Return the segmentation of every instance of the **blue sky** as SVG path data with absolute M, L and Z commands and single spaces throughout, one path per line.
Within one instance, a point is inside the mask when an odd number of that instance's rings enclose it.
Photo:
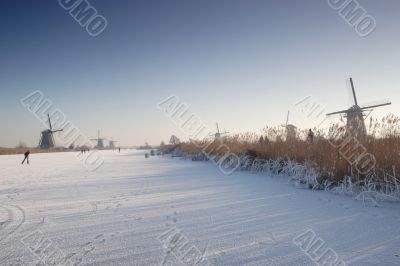
M 89 138 L 96 136 L 99 128 L 103 136 L 121 141 L 120 145 L 137 145 L 146 142 L 157 144 L 162 140 L 167 141 L 172 133 L 185 138 L 181 131 L 157 109 L 156 104 L 171 94 L 177 95 L 211 128 L 217 120 L 229 132 L 258 131 L 267 125 L 278 125 L 285 121 L 286 112 L 298 101 L 309 95 L 314 97 L 330 111 L 346 109 L 351 103 L 345 81 L 351 75 L 354 79 L 360 103 L 390 98 L 394 105 L 374 111 L 375 117 L 390 113 L 399 114 L 400 106 L 396 102 L 400 95 L 399 55 L 400 39 L 400 2 L 396 0 L 372 1 L 358 1 L 377 20 L 377 28 L 370 36 L 362 38 L 323 0 L 263 0 L 248 1 L 224 0 L 181 1 L 165 0 L 161 1 L 95 0 L 89 1 L 108 22 L 106 30 L 98 37 L 92 37 L 54 0 L 29 1 L 3 0 L 0 9 L 0 113 L 1 131 L 0 146 L 15 146 L 21 140 L 32 146 L 37 145 L 43 125 L 19 103 L 20 99 L 35 90 L 41 90 Z M 311 122 L 293 111 L 291 122 L 301 127 L 309 127 Z

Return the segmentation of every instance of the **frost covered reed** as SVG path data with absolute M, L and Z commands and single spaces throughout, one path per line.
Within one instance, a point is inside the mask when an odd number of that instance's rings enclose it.
M 400 201 L 400 119 L 391 114 L 379 120 L 370 118 L 367 125 L 368 137 L 357 141 L 375 158 L 376 163 L 369 173 L 360 173 L 352 163 L 340 153 L 333 143 L 338 142 L 345 137 L 345 129 L 344 122 L 332 125 L 326 130 L 313 128 L 315 137 L 312 142 L 306 141 L 308 129 L 297 130 L 297 140 L 285 141 L 285 129 L 281 127 L 265 127 L 260 134 L 252 133 L 237 134 L 220 140 L 203 140 L 203 145 L 209 145 L 208 151 L 218 157 L 218 145 L 222 143 L 228 146 L 231 152 L 240 156 L 241 160 L 240 170 L 247 170 L 255 172 L 265 172 L 269 174 L 287 176 L 289 180 L 299 186 L 303 186 L 312 189 L 321 189 L 332 190 L 337 193 L 352 195 L 363 201 L 367 199 L 390 201 Z M 206 160 L 197 147 L 199 146 L 189 142 L 179 144 L 179 151 L 183 154 L 188 155 L 194 160 Z M 168 145 L 164 148 L 171 150 L 178 147 Z M 264 141 L 259 141 L 262 135 Z

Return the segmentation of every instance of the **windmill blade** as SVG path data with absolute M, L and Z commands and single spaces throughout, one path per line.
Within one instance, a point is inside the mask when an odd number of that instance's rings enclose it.
M 288 125 L 289 119 L 290 111 L 288 111 L 287 116 L 286 123 L 286 127 Z
M 48 121 L 50 129 L 51 131 L 52 129 L 52 127 L 50 117 L 48 113 Z
M 50 131 L 53 133 L 59 132 L 64 130 L 63 129 L 59 129 L 59 130 Z
M 217 129 L 217 133 L 221 133 L 219 131 L 219 127 L 217 122 L 216 125 Z
M 384 103 L 386 104 L 381 104 L 377 105 L 369 106 L 361 108 L 362 110 L 366 109 L 375 108 L 383 106 L 391 105 L 391 103 Z
M 350 78 L 350 82 L 349 80 L 351 87 L 352 91 L 355 104 L 356 105 L 358 105 L 358 101 L 357 101 L 354 85 L 353 80 L 354 79 Z
M 341 110 L 343 111 L 339 111 L 326 114 L 328 116 L 338 114 L 347 113 L 350 111 L 348 110 Z
M 386 100 L 372 102 L 364 105 L 360 108 L 362 109 L 366 109 L 379 107 L 384 106 L 391 105 L 391 101 L 388 99 L 384 99 Z

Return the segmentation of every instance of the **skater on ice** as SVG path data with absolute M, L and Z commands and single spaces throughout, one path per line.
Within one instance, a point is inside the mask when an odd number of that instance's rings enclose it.
M 25 152 L 24 155 L 25 156 L 21 164 L 24 164 L 25 160 L 27 161 L 27 164 L 29 164 L 29 157 L 30 151 L 29 150 Z

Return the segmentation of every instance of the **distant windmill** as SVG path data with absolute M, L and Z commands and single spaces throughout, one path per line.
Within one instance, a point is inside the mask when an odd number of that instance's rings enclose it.
M 100 138 L 100 132 L 98 129 L 98 138 L 96 139 L 90 139 L 93 141 L 97 141 L 97 146 L 96 144 L 95 148 L 100 149 L 104 149 L 104 145 L 103 140 L 104 142 L 105 138 Z
M 111 149 L 115 149 L 115 143 L 119 141 L 113 140 L 109 140 L 109 147 L 107 148 Z
M 55 133 L 63 130 L 61 129 L 57 130 L 53 130 L 49 114 L 48 113 L 48 117 L 49 129 L 45 130 L 41 132 L 41 138 L 39 142 L 39 147 L 43 149 L 49 149 L 55 147 L 55 141 L 54 143 L 53 133 Z
M 219 139 L 224 136 L 228 134 L 230 132 L 224 131 L 226 132 L 220 132 L 218 123 L 216 123 L 217 132 L 210 134 L 210 136 L 214 136 L 214 139 Z
M 297 127 L 291 124 L 289 124 L 289 119 L 290 111 L 288 111 L 287 115 L 286 124 L 282 124 L 282 127 L 285 127 L 286 131 L 286 141 L 292 141 L 296 139 L 297 131 Z
M 360 138 L 366 137 L 367 133 L 364 121 L 364 116 L 366 116 L 363 111 L 369 111 L 371 112 L 373 107 L 374 108 L 389 105 L 391 105 L 391 103 L 388 99 L 380 103 L 376 103 L 372 105 L 359 107 L 354 87 L 353 79 L 350 77 L 350 83 L 354 100 L 354 105 L 348 109 L 327 114 L 327 116 L 338 114 L 344 114 L 347 119 L 346 130 L 346 134 L 350 134 L 356 137 L 362 137 Z

